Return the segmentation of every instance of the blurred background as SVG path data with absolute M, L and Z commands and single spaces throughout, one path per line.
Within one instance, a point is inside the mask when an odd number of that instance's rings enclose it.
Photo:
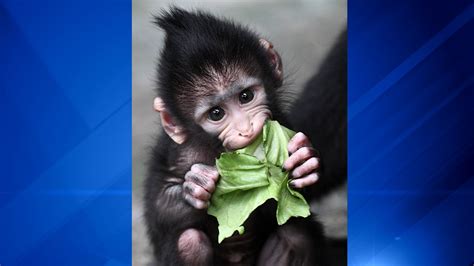
M 282 57 L 285 72 L 291 76 L 288 89 L 297 93 L 302 89 L 305 83 L 318 69 L 320 64 L 342 30 L 347 26 L 347 4 L 345 0 L 317 0 L 283 1 L 274 0 L 258 1 L 221 1 L 217 0 L 199 1 L 179 1 L 133 0 L 132 26 L 133 44 L 132 59 L 133 69 L 132 116 L 133 154 L 132 246 L 133 266 L 155 265 L 146 234 L 143 216 L 143 185 L 150 148 L 160 129 L 159 118 L 153 109 L 155 68 L 163 42 L 164 33 L 151 23 L 153 14 L 157 14 L 163 8 L 167 8 L 172 4 L 188 9 L 203 9 L 248 26 L 272 42 Z M 326 235 L 332 239 L 344 241 L 347 237 L 347 196 L 346 185 L 319 200 L 311 203 L 312 209 L 324 226 Z M 341 256 L 340 251 L 336 251 L 333 256 Z

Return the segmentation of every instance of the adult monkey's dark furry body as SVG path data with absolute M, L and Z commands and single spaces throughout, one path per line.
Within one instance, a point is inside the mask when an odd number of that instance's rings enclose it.
M 340 35 L 336 42 L 320 66 L 319 71 L 309 80 L 300 96 L 290 109 L 291 125 L 293 130 L 305 132 L 309 137 L 314 145 L 320 153 L 323 161 L 322 176 L 317 185 L 313 187 L 312 196 L 319 197 L 324 195 L 345 182 L 347 177 L 347 32 L 344 30 Z
M 182 185 L 186 173 L 193 164 L 198 163 L 213 165 L 217 156 L 223 151 L 222 144 L 217 138 L 211 136 L 182 114 L 188 110 L 180 109 L 184 102 L 189 106 L 193 106 L 196 97 L 173 99 L 174 92 L 165 91 L 174 80 L 170 77 L 176 71 L 181 71 L 166 63 L 175 60 L 189 61 L 191 65 L 199 65 L 203 62 L 216 65 L 222 64 L 223 58 L 229 63 L 233 60 L 243 60 L 247 67 L 252 68 L 252 64 L 258 64 L 263 77 L 272 117 L 285 125 L 289 126 L 280 108 L 277 89 L 281 87 L 281 83 L 270 78 L 272 69 L 265 68 L 266 61 L 265 54 L 257 54 L 255 63 L 255 54 L 248 55 L 245 48 L 250 47 L 249 51 L 254 52 L 258 43 L 256 35 L 246 29 L 227 21 L 222 21 L 203 13 L 189 13 L 174 8 L 171 15 L 157 22 L 168 34 L 167 41 L 184 46 L 179 48 L 168 43 L 166 47 L 173 47 L 179 51 L 163 52 L 160 68 L 160 85 L 166 97 L 175 100 L 176 104 L 167 104 L 178 121 L 189 126 L 186 130 L 192 132 L 192 137 L 180 144 L 176 144 L 166 134 L 162 134 L 153 152 L 146 184 L 146 221 L 159 265 L 178 265 L 184 263 L 178 251 L 178 239 L 183 231 L 189 228 L 195 228 L 205 233 L 204 237 L 198 234 L 194 236 L 195 243 L 189 243 L 190 250 L 194 250 L 195 254 L 186 254 L 192 256 L 199 256 L 199 252 L 207 252 L 206 248 L 212 247 L 212 260 L 215 265 L 229 264 L 244 265 L 262 264 L 273 265 L 321 265 L 323 257 L 323 240 L 320 226 L 311 219 L 291 219 L 285 226 L 277 227 L 275 220 L 274 204 L 270 201 L 253 213 L 246 224 L 246 233 L 242 236 L 234 236 L 217 246 L 217 225 L 215 219 L 202 210 L 192 208 L 182 198 Z M 189 44 L 190 40 L 202 43 L 199 47 L 212 47 L 208 50 L 193 51 L 196 47 Z M 192 35 L 170 37 L 177 32 L 183 30 Z M 184 58 L 166 58 L 177 55 Z M 222 39 L 229 41 L 222 45 Z M 198 74 L 201 69 L 194 69 Z M 220 39 L 217 43 L 215 37 Z

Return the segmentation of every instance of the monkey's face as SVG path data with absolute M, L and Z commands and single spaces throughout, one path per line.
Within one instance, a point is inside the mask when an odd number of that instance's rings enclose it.
M 266 40 L 260 39 L 244 29 L 235 28 L 235 33 L 221 35 L 221 27 L 217 27 L 215 32 L 210 32 L 208 28 L 202 31 L 204 42 L 195 43 L 195 39 L 191 39 L 193 46 L 187 50 L 185 45 L 181 55 L 177 56 L 175 50 L 183 47 L 180 42 L 187 34 L 177 36 L 175 42 L 168 42 L 164 50 L 161 68 L 165 70 L 160 73 L 162 97 L 157 97 L 154 102 L 155 109 L 160 113 L 163 129 L 174 142 L 181 144 L 192 138 L 197 137 L 195 126 L 199 126 L 212 136 L 217 136 L 227 150 L 235 150 L 249 145 L 262 131 L 265 121 L 272 115 L 269 106 L 275 106 L 276 102 L 268 102 L 276 97 L 267 97 L 266 88 L 274 96 L 276 88 L 281 86 L 283 79 L 283 73 L 280 55 L 273 48 L 272 44 Z M 188 60 L 182 60 L 185 55 Z M 205 38 L 210 33 L 208 40 Z
M 265 121 L 271 117 L 271 112 L 267 105 L 267 99 L 264 87 L 255 79 L 247 79 L 243 84 L 237 85 L 230 89 L 218 93 L 210 100 L 200 105 L 195 114 L 196 122 L 207 132 L 218 137 L 222 142 L 224 147 L 228 150 L 235 150 L 249 145 L 262 131 Z

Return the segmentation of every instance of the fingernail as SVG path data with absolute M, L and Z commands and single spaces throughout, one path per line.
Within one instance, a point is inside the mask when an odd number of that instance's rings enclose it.
M 290 188 L 294 188 L 292 189 L 296 188 L 293 181 L 290 181 L 289 184 Z

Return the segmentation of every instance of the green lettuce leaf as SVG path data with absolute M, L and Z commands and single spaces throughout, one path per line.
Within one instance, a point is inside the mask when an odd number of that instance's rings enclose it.
M 219 234 L 218 239 L 219 243 L 226 238 L 232 236 L 235 232 L 244 233 L 244 223 L 253 211 L 268 200 L 273 199 L 277 201 L 276 219 L 279 225 L 284 224 L 289 218 L 294 216 L 306 217 L 310 215 L 309 206 L 302 195 L 288 186 L 288 179 L 289 173 L 281 170 L 284 162 L 288 157 L 287 143 L 296 133 L 282 126 L 276 121 L 267 121 L 262 132 L 253 143 L 246 147 L 232 152 L 222 153 L 216 161 L 216 165 L 221 177 L 213 194 L 208 210 L 209 214 L 217 218 Z

